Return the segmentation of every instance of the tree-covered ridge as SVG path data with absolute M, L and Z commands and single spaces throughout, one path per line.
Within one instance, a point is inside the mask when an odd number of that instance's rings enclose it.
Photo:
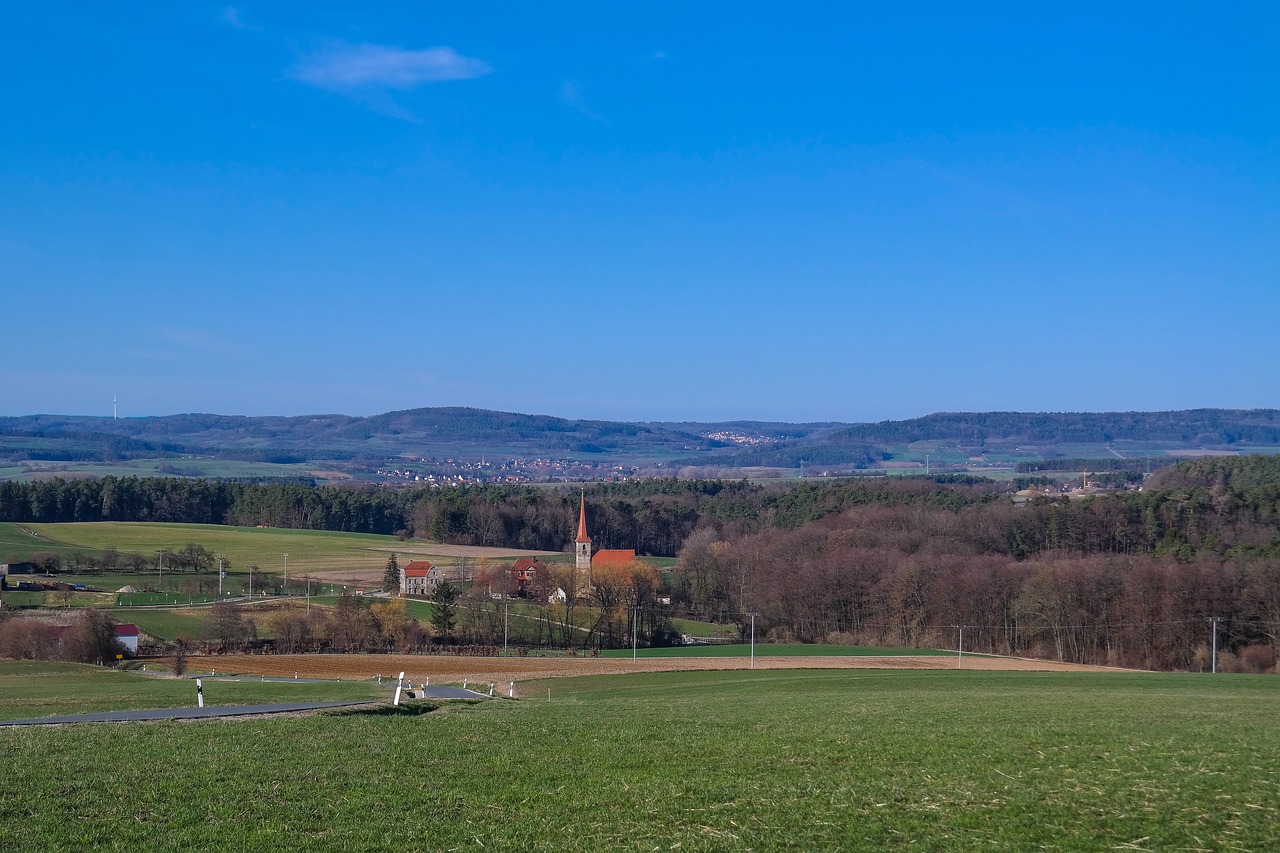
M 662 460 L 665 465 L 714 467 L 873 467 L 895 448 L 914 441 L 934 441 L 970 451 L 987 445 L 1009 448 L 1022 444 L 1041 445 L 1034 453 L 1051 460 L 1054 444 L 1101 444 L 1132 441 L 1183 447 L 1280 446 L 1280 413 L 1275 410 L 1202 410 L 1147 413 L 940 413 L 917 419 L 856 425 L 767 423 L 750 421 L 711 423 L 641 423 L 569 419 L 467 408 L 419 408 L 366 417 L 327 415 L 291 417 L 254 417 L 201 414 L 119 419 L 41 415 L 0 419 L 0 458 L 12 460 L 114 461 L 141 457 L 151 447 L 156 457 L 175 453 L 245 461 L 359 461 L 363 472 L 404 455 L 476 459 L 483 455 L 593 459 L 632 464 Z
M 1213 457 L 1187 461 L 1160 471 L 1152 476 L 1149 481 L 1150 488 L 1197 488 L 1236 493 L 1258 488 L 1273 487 L 1280 483 L 1280 455 L 1251 455 L 1242 457 Z
M 915 419 L 855 425 L 837 433 L 844 438 L 883 443 L 900 443 L 924 440 L 943 440 L 974 444 L 996 440 L 1019 440 L 1050 443 L 1101 443 L 1124 440 L 1173 442 L 1212 445 L 1251 444 L 1280 445 L 1280 409 L 1241 410 L 1197 409 L 1180 411 L 1105 413 L 1032 413 L 1010 412 L 966 413 L 938 413 Z

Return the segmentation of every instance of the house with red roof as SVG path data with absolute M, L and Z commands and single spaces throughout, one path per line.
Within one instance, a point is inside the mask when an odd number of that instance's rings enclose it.
M 400 567 L 400 595 L 428 596 L 434 593 L 437 586 L 444 580 L 442 569 L 429 561 L 423 560 L 410 562 Z
M 139 632 L 137 625 L 130 623 L 120 623 L 115 625 L 115 634 L 117 642 L 130 654 L 136 654 L 138 650 Z
M 538 573 L 547 571 L 545 567 L 536 557 L 521 557 L 515 561 L 509 569 L 510 582 L 510 592 L 517 597 L 525 598 L 529 596 L 530 589 Z

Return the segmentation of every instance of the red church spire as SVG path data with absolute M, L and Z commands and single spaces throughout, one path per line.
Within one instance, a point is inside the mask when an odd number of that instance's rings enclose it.
M 587 532 L 587 528 L 585 512 L 585 493 L 583 493 L 580 506 L 580 513 L 579 526 L 576 541 L 578 543 L 589 543 L 591 540 Z

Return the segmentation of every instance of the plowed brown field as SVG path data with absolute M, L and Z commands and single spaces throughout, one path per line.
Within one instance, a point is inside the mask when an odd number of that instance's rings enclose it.
M 515 682 L 558 677 L 672 671 L 733 670 L 750 668 L 748 658 L 642 658 L 637 661 L 615 658 L 497 658 L 414 655 L 227 655 L 191 659 L 193 669 L 214 668 L 219 672 L 282 677 L 368 679 L 376 676 L 393 677 L 404 670 L 407 679 L 441 678 L 451 681 Z M 957 659 L 945 656 L 861 656 L 857 657 L 799 656 L 773 657 L 756 655 L 756 669 L 955 669 Z M 1016 658 L 964 657 L 964 669 L 1062 672 L 1113 671 L 1109 668 Z

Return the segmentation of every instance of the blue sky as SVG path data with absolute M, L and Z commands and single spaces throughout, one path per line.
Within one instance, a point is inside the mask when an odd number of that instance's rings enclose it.
M 1126 410 L 1280 406 L 1280 8 L 1273 4 L 649 4 L 556 4 L 316 4 L 5 4 L 0 24 L 0 295 L 9 333 L 0 367 L 0 414 L 109 414 L 116 394 L 122 417 L 199 411 L 235 414 L 371 413 L 422 406 L 463 405 L 575 417 L 641 420 L 880 420 L 959 410 Z

